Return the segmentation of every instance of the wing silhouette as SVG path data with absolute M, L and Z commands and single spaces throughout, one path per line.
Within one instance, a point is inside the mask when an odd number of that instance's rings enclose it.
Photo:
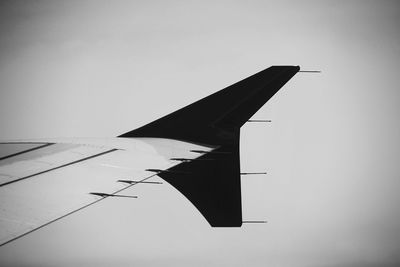
M 240 227 L 242 223 L 239 146 L 240 138 L 240 127 L 260 108 L 288 81 L 300 70 L 299 66 L 273 66 L 149 124 L 114 138 L 92 139 L 85 138 L 6 141 L 0 142 L 0 245 L 6 244 L 62 218 L 107 198 L 123 196 L 120 192 L 131 186 L 156 182 L 150 180 L 155 176 L 159 176 L 169 183 L 185 196 L 201 213 L 212 227 Z

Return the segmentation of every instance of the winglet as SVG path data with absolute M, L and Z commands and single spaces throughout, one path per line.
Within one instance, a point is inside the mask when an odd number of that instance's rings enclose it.
M 202 155 L 201 159 L 214 159 L 185 162 L 172 168 L 167 172 L 160 172 L 158 175 L 171 184 L 191 201 L 213 227 L 240 227 L 242 223 L 239 147 L 240 127 L 250 119 L 253 115 L 260 108 L 284 85 L 300 70 L 300 66 L 272 66 L 224 89 L 144 126 L 121 135 L 120 137 L 152 137 L 173 139 L 219 147 L 211 153 Z

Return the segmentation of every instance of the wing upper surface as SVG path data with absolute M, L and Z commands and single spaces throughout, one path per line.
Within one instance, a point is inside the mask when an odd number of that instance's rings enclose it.
M 110 139 L 84 139 L 48 140 L 33 144 L 26 141 L 27 146 L 23 147 L 22 142 L 15 142 L 16 149 L 10 149 L 13 143 L 9 142 L 0 144 L 0 151 L 6 144 L 7 150 L 3 150 L 3 159 L 0 159 L 0 244 L 4 244 L 70 213 L 103 199 L 104 197 L 90 194 L 90 192 L 102 192 L 108 194 L 112 194 L 131 186 L 117 180 L 142 180 L 157 175 L 147 169 L 165 170 L 180 163 L 170 158 L 195 158 L 199 155 L 190 151 L 198 149 L 205 150 L 211 150 L 211 148 L 178 141 L 156 138 L 112 138 Z

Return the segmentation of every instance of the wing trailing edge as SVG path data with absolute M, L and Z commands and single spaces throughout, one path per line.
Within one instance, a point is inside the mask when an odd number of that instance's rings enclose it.
M 213 227 L 241 227 L 242 221 L 239 144 L 240 138 L 240 127 L 300 70 L 300 66 L 272 66 L 194 103 L 139 128 L 121 135 L 118 137 L 151 137 L 173 139 L 211 146 L 217 148 L 211 153 L 206 153 L 199 158 L 205 160 L 187 161 L 171 168 L 169 172 L 162 172 L 157 174 L 177 189 L 196 207 Z

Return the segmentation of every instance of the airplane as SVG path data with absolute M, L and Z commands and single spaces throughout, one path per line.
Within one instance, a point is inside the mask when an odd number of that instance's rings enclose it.
M 242 220 L 240 157 L 239 153 L 240 129 L 252 116 L 300 70 L 300 66 L 272 66 L 202 99 L 148 124 L 113 138 L 70 138 L 0 141 L 0 247 L 110 197 L 123 197 L 136 198 L 137 196 L 122 195 L 121 192 L 133 186 L 144 184 L 160 184 L 150 180 L 157 175 L 171 185 L 187 198 L 202 215 L 211 227 L 241 227 L 243 223 L 250 222 Z

